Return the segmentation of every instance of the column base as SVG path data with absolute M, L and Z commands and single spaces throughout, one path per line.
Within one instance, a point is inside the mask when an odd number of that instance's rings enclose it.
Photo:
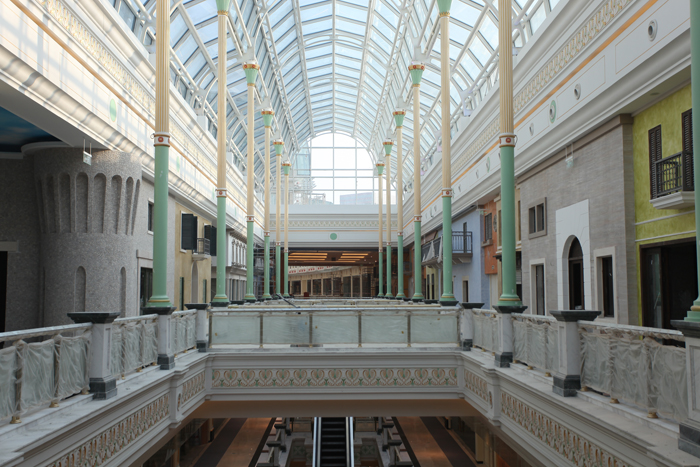
M 226 307 L 229 305 L 230 301 L 226 296 L 222 299 L 217 300 L 216 296 L 215 299 L 209 304 L 213 308 L 222 307 Z
M 167 355 L 159 354 L 157 360 L 157 364 L 160 366 L 161 370 L 169 370 L 175 368 L 174 355 Z
M 272 298 L 272 296 L 268 294 L 264 295 L 263 294 L 262 300 L 264 301 L 271 300 Z
M 176 307 L 170 306 L 147 306 L 140 309 L 146 314 L 150 314 L 167 315 L 171 313 L 176 310 Z
M 257 298 L 254 296 L 250 296 L 246 295 L 244 298 L 245 303 L 246 302 L 253 303 L 257 301 Z
M 438 302 L 438 300 L 434 299 L 426 299 L 422 301 L 426 304 L 437 304 Z
M 471 339 L 463 339 L 461 343 L 461 350 L 464 351 L 470 351 L 472 347 L 473 343 L 473 340 Z
M 282 295 L 284 296 L 282 297 L 289 298 L 290 298 L 290 295 L 287 293 L 286 293 Z
M 243 305 L 245 304 L 245 300 L 231 300 L 230 303 L 232 305 Z
M 461 305 L 464 309 L 480 309 L 483 307 L 484 303 L 478 302 L 462 302 Z
M 402 293 L 398 293 L 395 298 L 401 300 L 399 299 L 403 299 L 407 297 Z
M 513 361 L 513 356 L 512 352 L 503 352 L 501 353 L 496 353 L 495 358 L 496 366 L 500 368 L 508 368 Z
M 441 298 L 439 302 L 441 306 L 455 306 L 459 303 L 456 299 L 455 301 L 454 296 L 453 298 L 449 300 L 447 299 L 443 299 Z
M 498 313 L 507 314 L 520 313 L 524 312 L 527 308 L 527 306 L 510 304 L 506 305 L 501 305 L 500 303 L 497 305 L 492 306 Z
M 567 375 L 555 374 L 553 377 L 553 392 L 563 397 L 575 397 L 581 388 L 580 379 L 580 375 Z
M 683 451 L 691 454 L 696 457 L 700 457 L 700 426 L 691 421 L 687 421 L 679 424 L 679 433 L 678 448 Z
M 385 296 L 386 299 L 392 299 L 394 298 L 392 294 L 387 293 Z
M 419 295 L 414 295 L 411 300 L 414 302 L 423 302 L 424 300 L 424 296 L 421 294 L 417 294 Z
M 196 343 L 196 347 L 199 353 L 204 353 L 208 352 L 208 342 L 206 341 L 197 341 Z
M 112 376 L 109 376 L 105 378 L 90 378 L 89 383 L 89 390 L 93 395 L 93 400 L 106 400 L 116 396 L 117 394 L 116 378 Z

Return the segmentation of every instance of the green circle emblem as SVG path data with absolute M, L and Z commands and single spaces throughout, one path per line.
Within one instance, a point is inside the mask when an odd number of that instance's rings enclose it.
M 331 241 L 332 240 L 337 240 L 338 236 L 336 233 L 331 233 L 329 237 Z
M 111 99 L 110 104 L 110 117 L 113 122 L 115 122 L 117 117 L 117 110 L 116 101 L 113 99 Z
M 551 123 L 554 123 L 556 119 L 557 115 L 557 108 L 556 101 L 553 100 L 550 105 L 549 114 L 549 118 Z

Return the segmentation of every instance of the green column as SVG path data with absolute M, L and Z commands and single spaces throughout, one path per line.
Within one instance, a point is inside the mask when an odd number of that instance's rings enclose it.
M 403 257 L 404 253 L 403 246 L 403 180 L 402 129 L 406 111 L 402 110 L 398 110 L 393 112 L 396 125 L 397 141 L 397 238 L 397 277 L 398 281 L 396 298 L 401 299 L 405 298 L 404 290 Z
M 403 292 L 404 288 L 403 273 L 403 235 L 397 235 L 397 275 L 398 283 L 396 299 L 401 299 L 405 298 L 405 294 Z
M 281 245 L 277 241 L 276 250 L 275 262 L 276 272 L 276 287 L 275 287 L 277 295 L 281 295 L 282 291 L 281 290 L 281 265 L 282 261 L 281 250 Z
M 288 252 L 285 248 L 284 257 L 284 297 L 289 297 L 289 291 L 288 270 L 289 269 L 288 262 Z
M 384 297 L 383 288 L 383 271 L 384 267 L 383 258 L 383 252 L 381 247 L 378 252 L 379 257 L 378 260 L 378 272 L 379 276 L 378 281 L 378 297 L 380 298 Z
M 499 299 L 498 305 L 507 306 L 505 305 L 520 306 L 521 302 L 517 294 L 516 283 L 516 250 L 515 227 L 515 199 L 514 176 L 514 146 L 502 145 L 500 149 L 501 169 L 501 226 L 500 224 L 502 247 L 502 293 Z
M 412 301 L 423 301 L 424 297 L 422 293 L 421 254 L 421 223 L 422 217 L 420 168 L 421 164 L 420 153 L 420 84 L 425 67 L 425 65 L 418 63 L 413 63 L 408 67 L 412 82 L 413 96 L 414 152 L 414 162 L 413 166 L 414 184 L 413 188 L 414 198 L 414 292 Z
M 216 279 L 217 277 L 216 290 L 216 294 L 212 302 L 212 307 L 223 307 L 228 306 L 229 300 L 225 293 L 226 277 L 226 253 L 227 249 L 226 242 L 226 193 L 224 190 L 222 194 L 217 194 L 217 258 L 216 262 L 217 268 Z M 206 296 L 203 301 L 206 302 Z
M 264 286 L 263 299 L 267 300 L 271 298 L 270 292 L 270 271 L 269 267 L 270 263 L 270 238 L 267 234 L 264 238 Z
M 424 297 L 422 293 L 421 255 L 421 220 L 414 220 L 414 288 L 415 292 L 412 298 L 413 301 L 423 301 Z M 422 219 L 418 215 L 415 219 Z M 416 169 L 420 171 L 420 168 Z
M 391 162 L 391 154 L 393 146 L 393 141 L 386 141 L 383 143 L 386 159 L 386 170 L 387 174 L 386 179 L 386 226 L 387 230 L 386 253 L 386 291 L 385 298 L 393 298 L 391 283 L 391 209 L 390 204 L 391 198 L 390 194 Z
M 700 3 L 696 0 L 690 0 L 691 29 L 690 33 L 691 43 L 691 82 L 692 104 L 692 109 L 700 109 Z M 693 150 L 695 199 L 696 250 L 698 271 L 699 289 L 700 291 L 700 242 L 697 241 L 700 239 L 700 157 L 697 156 L 700 151 Z M 687 321 L 700 322 L 700 296 L 694 302 L 685 319 Z M 700 117 L 693 118 L 693 139 L 700 147 L 700 124 L 695 123 L 700 121 Z
M 443 216 L 443 237 L 442 241 L 443 259 L 443 292 L 439 302 L 444 305 L 456 305 L 457 303 L 453 294 L 452 265 L 452 196 L 451 195 L 443 195 L 442 200 Z M 450 189 L 450 193 L 453 191 Z
M 271 298 L 270 291 L 270 271 L 269 267 L 270 263 L 270 182 L 271 178 L 270 173 L 270 142 L 271 126 L 274 114 L 274 110 L 268 109 L 261 112 L 265 129 L 264 155 L 265 159 L 264 163 L 265 167 L 264 204 L 264 271 L 263 300 L 268 300 Z
M 253 240 L 254 230 L 254 223 L 251 221 L 247 221 L 247 240 L 246 261 L 247 271 L 246 294 L 244 298 L 247 301 L 252 302 L 256 301 L 254 293 L 254 281 L 253 269 L 254 259 L 254 244 Z
M 167 294 L 167 260 L 168 240 L 167 236 L 168 222 L 168 185 L 169 163 L 169 137 L 156 134 L 155 159 L 154 192 L 153 233 L 153 293 L 148 302 L 148 307 L 171 307 L 172 305 Z

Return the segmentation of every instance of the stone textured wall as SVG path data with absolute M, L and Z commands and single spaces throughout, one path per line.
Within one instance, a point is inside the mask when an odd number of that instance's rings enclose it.
M 590 243 L 589 268 L 594 271 L 594 250 L 615 247 L 615 287 L 617 291 L 617 301 L 615 311 L 617 322 L 624 324 L 637 324 L 637 308 L 634 224 L 634 191 L 632 141 L 632 119 L 621 115 L 573 144 L 574 150 L 573 165 L 567 164 L 563 151 L 520 178 L 521 198 L 523 270 L 523 303 L 533 308 L 530 260 L 545 258 L 546 308 L 548 312 L 558 308 L 558 291 L 560 287 L 557 276 L 558 262 L 565 261 L 557 252 L 557 211 L 585 200 L 589 202 L 588 218 Z M 547 200 L 547 234 L 536 238 L 529 238 L 528 210 L 543 198 Z M 592 299 L 584 304 L 587 309 L 599 309 L 596 277 L 591 276 Z M 560 280 L 567 281 L 567 271 Z
M 33 163 L 31 157 L 22 159 L 0 159 L 0 197 L 2 208 L 0 208 L 0 242 L 17 242 L 17 251 L 8 253 L 8 269 L 5 330 L 11 331 L 43 326 L 42 311 L 43 299 L 40 287 L 40 248 L 39 221 L 37 212 L 36 194 L 33 181 Z
M 76 311 L 120 311 L 124 316 L 133 305 L 131 298 L 137 294 L 137 274 L 134 233 L 137 219 L 147 207 L 140 202 L 141 178 L 141 164 L 137 157 L 125 153 L 112 151 L 94 151 L 91 166 L 82 162 L 82 149 L 62 148 L 47 148 L 34 153 L 34 187 L 36 195 L 36 216 L 40 233 L 40 267 L 43 274 L 43 325 L 47 326 L 70 323 L 66 313 Z

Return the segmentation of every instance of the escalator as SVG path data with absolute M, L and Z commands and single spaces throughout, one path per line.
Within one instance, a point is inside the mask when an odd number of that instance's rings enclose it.
M 313 467 L 351 467 L 354 465 L 353 438 L 353 426 L 352 417 L 346 418 L 336 418 L 325 417 L 314 419 L 314 450 Z

